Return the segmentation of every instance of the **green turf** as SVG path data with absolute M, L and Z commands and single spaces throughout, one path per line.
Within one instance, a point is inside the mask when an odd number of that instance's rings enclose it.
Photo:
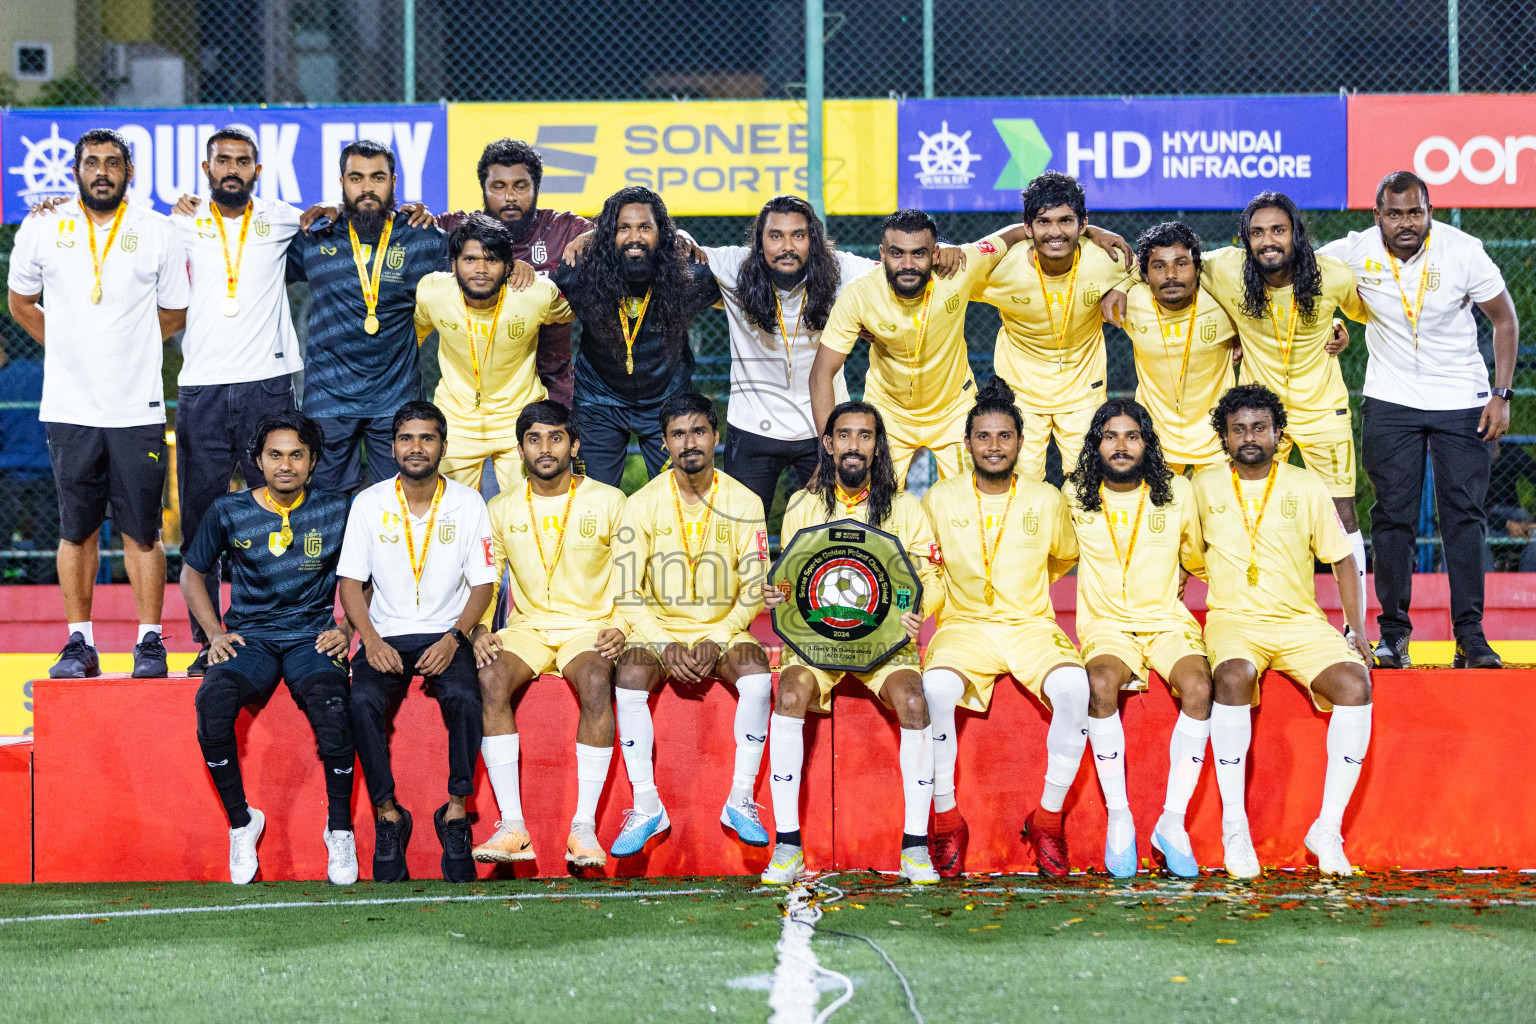
M 320 883 L 0 886 L 0 918 L 87 913 L 85 920 L 0 923 L 0 1000 L 10 1021 L 572 1021 L 765 1021 L 783 893 L 757 891 L 745 878 L 635 881 L 491 881 L 471 888 L 431 882 L 337 890 Z M 823 965 L 853 978 L 856 995 L 831 1020 L 864 1024 L 913 1021 L 898 979 L 868 944 L 830 934 L 837 930 L 871 937 L 906 975 L 927 1022 L 1144 1020 L 1205 1022 L 1530 1021 L 1536 1014 L 1536 910 L 1497 900 L 1536 902 L 1529 876 L 1380 876 L 1324 887 L 1315 876 L 1278 875 L 1252 888 L 1208 880 L 1188 889 L 1144 878 L 1127 890 L 1094 878 L 1048 887 L 1031 876 L 984 877 L 913 892 L 874 875 L 838 875 L 822 889 L 824 915 L 813 947 Z M 241 904 L 299 903 L 305 906 L 140 917 L 97 917 L 130 910 Z M 1430 897 L 1435 903 L 1380 903 L 1364 897 Z M 370 907 L 355 900 L 405 897 L 419 902 Z M 692 895 L 658 895 L 681 887 L 720 890 Z M 467 895 L 488 897 L 473 903 L 441 900 Z

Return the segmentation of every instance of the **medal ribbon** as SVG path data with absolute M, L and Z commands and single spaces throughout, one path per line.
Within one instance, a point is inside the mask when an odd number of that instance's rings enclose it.
M 1064 357 L 1065 341 L 1075 296 L 1075 284 L 1077 277 L 1081 252 L 1079 248 L 1074 251 L 1072 266 L 1067 287 L 1067 293 L 1061 330 L 1057 332 L 1051 308 L 1050 294 L 1047 289 L 1045 276 L 1039 260 L 1038 250 L 1032 253 L 1032 261 L 1036 270 L 1045 303 L 1051 333 L 1057 342 L 1058 369 L 1064 368 Z
M 465 326 L 475 384 L 475 400 L 474 407 L 478 409 L 481 403 L 481 365 L 477 352 L 471 312 L 461 289 L 460 295 L 465 315 Z M 490 358 L 507 289 L 504 283 L 498 295 L 489 330 L 484 365 L 489 366 Z
M 777 317 L 780 334 L 785 346 L 787 366 L 786 377 L 787 383 L 792 381 L 792 341 L 797 336 L 804 310 L 807 296 L 802 298 L 793 332 L 787 332 L 783 313 L 782 302 L 778 294 L 778 289 L 774 288 L 776 304 Z
M 870 494 L 870 487 L 866 485 L 863 489 L 856 494 L 851 495 L 844 491 L 840 484 L 835 484 L 835 492 L 838 500 L 843 503 L 846 516 L 851 517 L 859 504 L 863 502 Z
M 1195 321 L 1198 313 L 1198 288 L 1191 304 L 1191 309 L 1186 328 L 1182 357 L 1176 385 L 1176 412 L 1180 410 L 1192 344 Z M 1162 339 L 1165 353 L 1165 363 L 1169 358 L 1166 330 L 1162 321 L 1160 304 L 1154 294 L 1152 303 Z
M 375 253 L 370 277 L 365 259 L 361 256 L 361 245 L 353 224 L 349 219 L 348 228 L 353 260 L 356 266 L 368 315 L 376 317 L 376 312 L 379 296 L 381 274 L 393 227 L 393 216 L 389 215 L 385 220 Z
M 549 593 L 553 575 L 563 550 L 563 545 L 577 484 L 573 473 L 563 512 L 560 518 L 560 529 L 552 559 L 546 562 L 541 537 L 542 531 L 535 511 L 531 481 L 526 484 L 526 499 L 530 523 L 543 569 L 546 577 L 546 598 Z
M 89 215 L 85 216 L 88 229 L 88 237 L 95 278 L 91 298 L 93 303 L 100 301 L 102 294 L 101 282 L 105 259 L 117 235 L 126 211 L 127 202 L 120 203 L 116 212 L 106 241 L 99 255 L 97 248 L 95 223 Z
M 1234 492 L 1243 520 L 1244 527 L 1250 542 L 1250 561 L 1247 573 L 1247 581 L 1250 586 L 1257 584 L 1259 575 L 1257 560 L 1257 547 L 1258 533 L 1274 487 L 1277 473 L 1278 463 L 1272 462 L 1263 494 L 1256 518 L 1250 527 L 1247 507 L 1242 494 L 1240 479 L 1234 466 L 1231 471 Z
M 293 533 L 290 522 L 290 514 L 302 504 L 306 496 L 303 491 L 291 505 L 285 507 L 279 504 L 272 495 L 269 487 L 266 492 L 267 502 L 276 513 L 280 515 L 282 522 L 277 535 L 279 545 L 284 549 L 291 545 L 293 538 Z
M 638 306 L 638 311 L 631 317 L 627 310 L 621 305 L 619 320 L 626 346 L 626 372 L 632 375 L 634 371 L 633 349 L 635 343 L 639 336 L 648 304 L 651 298 L 652 293 L 649 288 Z M 630 323 L 632 318 L 634 322 L 632 329 Z M 627 304 L 633 300 L 625 300 Z
M 1266 291 L 1266 303 L 1277 341 L 1281 346 L 1282 373 L 1286 390 L 1288 391 L 1289 371 L 1289 361 L 1298 314 L 1298 310 L 1293 291 L 1287 332 L 1282 337 L 1279 318 L 1276 314 L 1276 305 L 1268 300 L 1268 295 Z
M 1134 551 L 1149 489 L 1144 479 L 1138 487 L 1138 502 L 1135 517 L 1131 524 L 1129 541 L 1125 554 L 1121 555 L 1120 548 L 1110 513 L 1104 485 L 1100 483 L 1100 497 L 1105 516 L 1106 526 L 1116 555 L 1117 563 L 1122 568 L 1122 601 L 1126 600 L 1128 572 Z
M 227 298 L 235 298 L 238 279 L 243 260 L 243 255 L 254 204 L 248 201 L 241 219 L 241 224 L 235 258 L 231 260 L 224 218 L 221 212 L 216 208 L 211 211 L 220 239 L 226 269 L 227 283 Z
M 1410 307 L 1406 293 L 1402 286 L 1398 261 L 1388 248 L 1387 254 L 1400 295 L 1406 317 L 1411 328 L 1414 347 L 1417 351 L 1420 320 L 1429 274 L 1429 266 L 1428 262 L 1430 243 L 1432 236 L 1432 231 L 1425 239 L 1422 249 L 1424 259 L 1414 305 Z
M 425 568 L 439 506 L 445 490 L 445 479 L 439 475 L 431 505 L 422 546 L 420 562 L 417 560 L 410 509 L 398 474 L 396 480 L 396 490 L 409 559 L 415 583 L 416 603 L 418 607 L 420 602 L 419 587 Z
M 984 599 L 988 605 L 993 603 L 995 591 L 992 579 L 992 566 L 1000 547 L 1016 492 L 1017 476 L 1011 477 L 1008 497 L 1003 514 L 1000 519 L 997 534 L 989 550 L 987 541 L 982 496 L 975 483 L 975 477 L 973 473 L 972 482 L 976 503 L 981 552 L 985 575 L 984 592 Z
M 929 313 L 934 290 L 934 281 L 931 275 L 925 288 L 921 313 L 913 317 L 913 327 L 918 331 L 915 344 L 908 352 L 911 371 L 911 383 L 909 389 L 909 397 L 914 397 L 919 371 L 919 362 L 929 320 Z
M 701 543 L 698 555 L 694 556 L 688 539 L 683 504 L 676 484 L 676 474 L 672 473 L 669 477 L 679 532 L 679 539 L 683 547 L 689 573 L 690 592 L 693 600 L 697 601 L 696 573 L 708 544 L 708 531 L 712 516 L 719 485 L 719 473 L 714 475 L 708 496 L 705 500 L 706 510 L 700 533 Z

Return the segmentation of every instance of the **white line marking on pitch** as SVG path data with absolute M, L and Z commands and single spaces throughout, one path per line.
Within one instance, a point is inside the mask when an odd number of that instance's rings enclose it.
M 1304 900 L 1345 902 L 1351 900 L 1380 903 L 1413 903 L 1531 907 L 1536 906 L 1536 900 L 1520 900 L 1505 898 L 1381 896 L 1343 891 L 1325 894 L 1311 893 L 1274 893 L 1246 891 L 1177 889 L 1111 889 L 1081 890 L 1002 886 L 967 887 L 960 891 L 967 893 L 997 893 L 1085 897 L 1120 896 L 1163 896 L 1253 901 Z M 873 890 L 882 894 L 911 893 L 910 887 Z

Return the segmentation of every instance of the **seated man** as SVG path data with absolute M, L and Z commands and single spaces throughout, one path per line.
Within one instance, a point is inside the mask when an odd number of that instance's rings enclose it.
M 942 597 L 942 585 L 934 560 L 934 534 L 918 500 L 899 488 L 881 413 L 864 402 L 846 402 L 832 409 L 822 436 L 820 463 L 807 488 L 792 495 L 781 532 L 785 549 L 801 529 L 841 520 L 862 522 L 898 536 L 922 579 L 924 607 L 930 610 Z M 902 877 L 920 885 L 939 881 L 928 851 L 928 822 L 933 771 L 932 732 L 923 691 L 916 642 L 924 615 L 909 609 L 901 618 L 911 642 L 869 672 L 849 673 L 895 711 L 900 728 L 900 762 L 905 807 L 899 869 Z M 830 713 L 833 689 L 843 674 L 805 664 L 788 645 L 783 650 L 776 712 L 770 719 L 770 757 L 771 787 L 777 836 L 773 856 L 761 879 L 768 884 L 793 884 L 805 867 L 798 821 L 803 755 L 803 724 L 807 710 Z M 785 593 L 764 583 L 765 604 L 772 608 L 785 600 Z
M 346 525 L 348 501 L 345 495 L 308 490 L 308 482 L 324 443 L 318 424 L 296 411 L 268 414 L 257 424 L 248 455 L 262 471 L 266 485 L 218 497 L 210 508 L 191 547 L 185 551 L 180 583 L 185 601 L 210 638 L 208 670 L 195 695 L 198 741 L 230 823 L 230 878 L 236 885 L 250 882 L 258 870 L 257 844 L 266 824 L 262 811 L 247 806 L 234 728 L 242 706 L 265 703 L 282 679 L 311 723 L 324 772 L 329 811 L 323 837 L 328 852 L 327 877 L 335 885 L 351 885 L 358 877 L 350 808 L 355 751 L 349 714 L 348 665 L 350 631 L 334 622 L 336 569 Z M 204 578 L 225 554 L 230 559 L 231 605 L 223 624 L 208 594 Z

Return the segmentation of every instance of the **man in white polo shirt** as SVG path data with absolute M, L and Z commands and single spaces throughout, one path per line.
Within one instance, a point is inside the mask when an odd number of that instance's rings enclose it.
M 98 566 L 95 536 L 108 514 L 123 536 L 126 564 L 140 623 L 133 673 L 137 678 L 165 676 L 167 669 L 160 625 L 167 564 L 160 538 L 165 467 L 163 342 L 185 325 L 188 288 L 185 252 L 168 218 L 125 198 L 135 168 L 128 142 L 114 130 L 94 129 L 83 134 L 75 146 L 75 172 L 80 199 L 28 217 L 17 232 L 9 266 L 9 309 L 13 318 L 45 349 L 43 393 L 39 417 L 46 425 L 59 498 L 61 538 L 57 561 L 68 624 L 68 640 L 49 676 L 78 679 L 101 674 L 91 619 L 93 585 Z
M 392 421 L 392 454 L 400 474 L 361 491 L 352 505 L 337 571 L 341 603 L 361 642 L 360 657 L 354 658 L 351 709 L 353 732 L 375 816 L 374 881 L 395 882 L 406 878 L 406 851 L 412 829 L 412 815 L 396 801 L 388 742 L 392 721 L 415 675 L 439 702 L 449 741 L 448 801 L 434 813 L 434 824 L 443 849 L 442 870 L 445 881 L 466 883 L 476 878 L 465 801 L 473 792 L 473 773 L 482 738 L 482 703 L 474 655 L 468 635 L 490 604 L 495 584 L 490 523 L 485 503 L 477 492 L 447 479 L 438 471 L 447 447 L 445 416 L 433 403 L 412 400 L 398 410 Z
M 1507 431 L 1519 329 L 1515 309 L 1500 272 L 1476 238 L 1434 218 L 1426 184 L 1412 173 L 1396 172 L 1382 179 L 1376 194 L 1375 228 L 1350 234 L 1317 250 L 1349 263 L 1369 313 L 1365 334 L 1369 353 L 1362 406 L 1362 455 L 1376 495 L 1371 511 L 1380 635 L 1374 659 L 1382 667 L 1409 667 L 1411 572 L 1425 471 L 1426 449 L 1432 459 L 1444 555 L 1450 584 L 1456 667 L 1496 668 L 1502 663 L 1484 637 L 1482 622 L 1484 586 L 1481 559 L 1485 532 L 1484 505 L 1491 463 L 1490 444 Z M 1473 303 L 1486 314 L 1493 326 L 1494 387 L 1478 345 Z

